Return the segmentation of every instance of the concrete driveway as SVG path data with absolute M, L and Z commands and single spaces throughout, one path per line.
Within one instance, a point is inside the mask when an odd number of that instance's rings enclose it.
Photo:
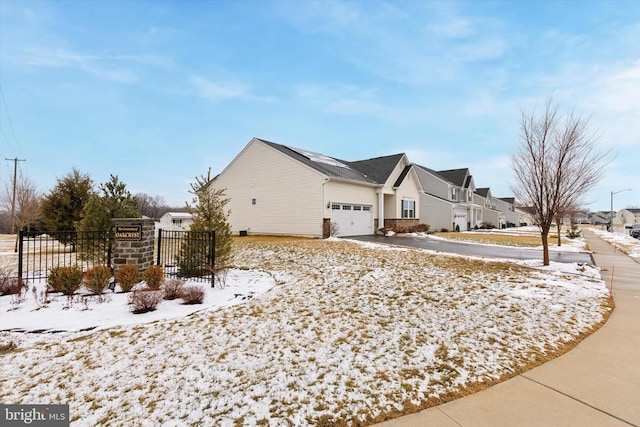
M 537 259 L 542 260 L 543 256 L 541 249 L 530 249 L 518 247 L 495 246 L 451 241 L 445 241 L 438 239 L 432 239 L 428 237 L 419 237 L 402 235 L 400 236 L 388 236 L 367 235 L 363 236 L 350 236 L 348 239 L 417 248 L 426 249 L 443 252 L 486 257 L 509 258 L 523 260 L 533 260 Z M 550 251 L 549 256 L 551 261 L 569 263 L 580 263 L 595 264 L 591 254 L 587 253 L 565 252 Z

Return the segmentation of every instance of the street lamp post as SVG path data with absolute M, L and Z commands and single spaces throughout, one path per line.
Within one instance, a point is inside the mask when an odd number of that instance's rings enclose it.
M 632 189 L 623 189 L 625 190 L 620 190 L 615 192 L 611 191 L 611 204 L 610 209 L 611 207 L 610 214 L 610 218 L 609 231 L 613 233 L 613 220 L 614 216 L 613 209 L 613 196 L 616 194 L 626 191 L 632 191 Z

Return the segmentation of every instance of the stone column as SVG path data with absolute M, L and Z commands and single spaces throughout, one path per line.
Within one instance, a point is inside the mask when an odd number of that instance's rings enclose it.
M 152 219 L 138 218 L 119 218 L 114 220 L 114 232 L 115 240 L 113 260 L 114 268 L 116 273 L 122 265 L 127 264 L 137 265 L 141 273 L 154 264 L 155 234 L 155 221 Z

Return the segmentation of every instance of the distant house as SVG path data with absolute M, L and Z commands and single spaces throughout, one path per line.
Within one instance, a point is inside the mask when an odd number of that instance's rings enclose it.
M 193 214 L 186 212 L 166 212 L 160 219 L 156 224 L 156 230 L 160 229 L 168 231 L 183 231 L 188 230 L 193 222 Z
M 482 206 L 479 227 L 484 226 L 490 226 L 497 227 L 505 222 L 504 215 L 505 214 L 497 210 L 490 188 L 477 188 L 473 196 L 475 203 Z
M 233 232 L 238 234 L 293 235 L 316 237 L 327 237 L 331 234 L 345 236 L 373 234 L 382 226 L 402 228 L 417 225 L 420 214 L 419 200 L 421 188 L 416 174 L 404 153 L 356 161 L 346 161 L 303 149 L 282 145 L 254 137 L 211 183 L 211 189 L 225 189 L 225 196 L 231 199 L 227 207 L 230 211 L 229 222 Z
M 515 198 L 511 197 L 506 198 L 494 198 L 494 202 L 496 207 L 500 212 L 504 214 L 504 223 L 500 224 L 501 229 L 504 226 L 510 227 L 519 226 L 521 218 L 520 213 L 516 211 L 515 202 Z
M 609 223 L 610 222 L 613 215 L 615 215 L 615 211 L 612 215 L 611 211 L 597 211 L 599 212 L 595 212 L 591 213 L 589 220 L 591 225 L 604 225 Z
M 625 226 L 630 226 L 634 224 L 640 224 L 640 208 L 624 208 L 617 212 L 616 219 L 618 224 L 622 224 Z
M 475 184 L 468 168 L 440 171 L 436 171 L 420 165 L 414 165 L 422 190 L 420 197 L 420 222 L 429 225 L 432 230 L 438 231 L 442 229 L 463 231 L 468 230 L 482 223 L 484 206 L 475 202 L 473 196 L 475 190 Z

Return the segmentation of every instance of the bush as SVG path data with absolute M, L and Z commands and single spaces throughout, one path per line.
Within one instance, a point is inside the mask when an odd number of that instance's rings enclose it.
M 13 273 L 11 269 L 0 267 L 0 295 L 12 295 L 19 294 L 26 285 L 24 283 L 21 285 L 17 277 L 11 277 Z
M 83 270 L 78 266 L 68 266 L 66 267 L 55 267 L 51 269 L 47 281 L 48 285 L 56 292 L 61 292 L 65 295 L 72 295 L 80 288 L 83 278 Z
M 143 289 L 134 291 L 129 297 L 128 301 L 131 306 L 131 310 L 134 314 L 138 314 L 147 312 L 154 311 L 163 298 L 163 292 L 156 290 Z
M 164 271 L 161 266 L 151 266 L 146 269 L 143 274 L 143 279 L 146 283 L 149 288 L 155 290 L 159 290 L 161 286 L 165 279 Z
M 116 273 L 116 280 L 120 287 L 123 292 L 130 292 L 134 285 L 140 281 L 140 275 L 139 268 L 135 265 L 129 264 L 125 264 L 120 267 Z
M 186 286 L 181 289 L 179 293 L 179 297 L 184 301 L 184 304 L 199 304 L 203 303 L 204 297 L 204 288 L 201 286 Z
M 571 230 L 566 233 L 567 238 L 571 239 L 578 238 L 581 236 L 581 230 L 579 230 L 577 226 L 573 226 Z
M 179 297 L 181 290 L 185 283 L 185 281 L 180 279 L 170 279 L 164 283 L 164 290 L 165 294 L 164 298 L 168 300 L 173 300 Z
M 90 291 L 96 294 L 101 295 L 107 286 L 112 275 L 110 267 L 105 266 L 95 266 L 85 272 L 84 277 L 84 286 Z

